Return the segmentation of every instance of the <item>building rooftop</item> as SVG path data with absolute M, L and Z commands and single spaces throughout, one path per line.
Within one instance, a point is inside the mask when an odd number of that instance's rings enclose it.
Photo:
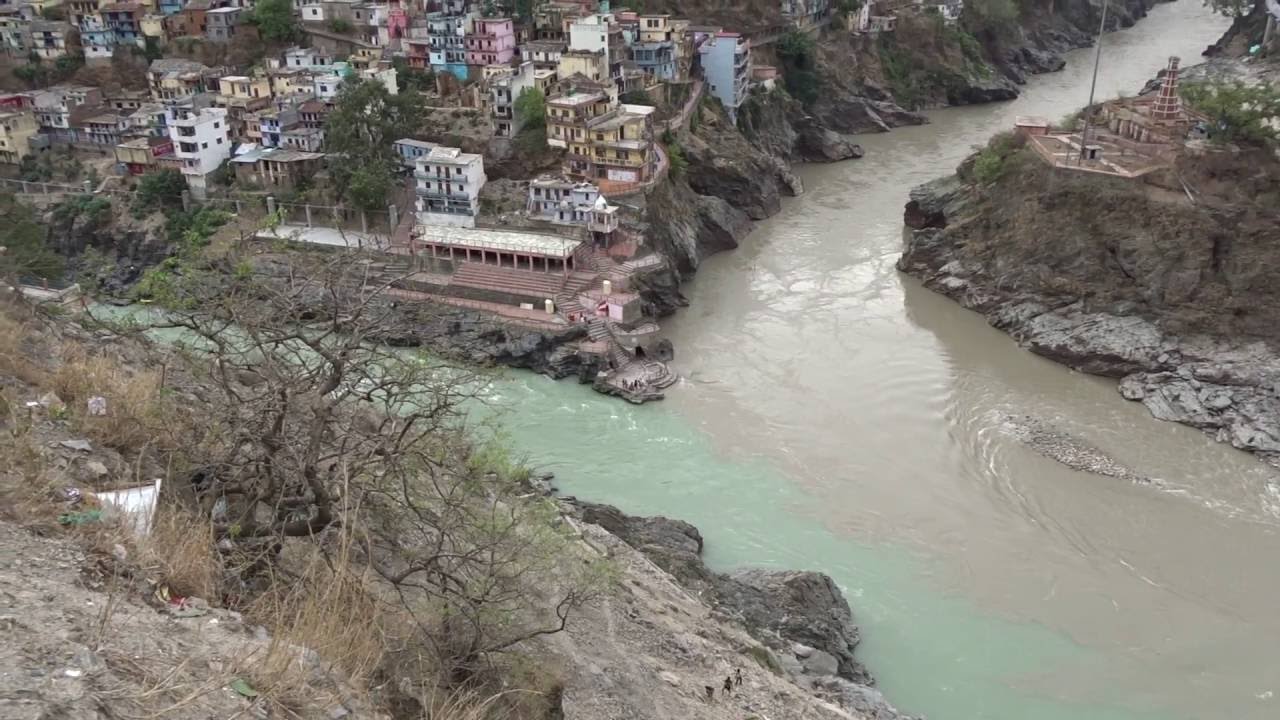
M 458 148 L 448 147 L 436 145 L 431 147 L 429 153 L 424 157 L 419 159 L 420 162 L 435 162 L 457 164 L 468 164 L 481 159 L 481 155 L 463 152 Z
M 169 76 L 194 73 L 198 74 L 209 70 L 208 66 L 195 61 L 178 58 L 161 58 L 152 61 L 148 68 L 150 73 L 159 74 Z
M 326 155 L 322 153 L 306 152 L 289 149 L 256 147 L 232 158 L 230 162 L 241 163 L 255 163 L 261 160 L 268 160 L 274 162 L 298 162 L 323 159 Z
M 556 96 L 548 99 L 546 103 L 560 106 L 569 106 L 574 107 L 606 99 L 606 94 L 599 92 L 581 92 L 573 94 Z
M 222 7 L 220 8 L 213 9 L 206 11 L 210 14 L 222 14 L 235 13 L 239 12 L 242 8 L 234 7 Z
M 531 253 L 556 258 L 567 258 L 581 245 L 581 241 L 556 235 L 518 231 L 429 225 L 418 224 L 416 234 L 425 242 L 456 247 Z
M 416 147 L 428 150 L 437 147 L 437 143 L 407 138 L 406 138 L 395 141 L 394 145 L 402 145 L 412 147 Z

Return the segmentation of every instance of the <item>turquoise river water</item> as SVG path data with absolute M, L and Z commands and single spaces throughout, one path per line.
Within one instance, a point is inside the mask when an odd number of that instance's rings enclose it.
M 710 259 L 685 291 L 693 305 L 666 324 L 684 381 L 663 402 L 634 408 L 573 384 L 515 372 L 490 388 L 509 440 L 536 464 L 554 472 L 561 490 L 641 514 L 662 514 L 691 521 L 703 531 L 714 567 L 759 565 L 825 570 L 844 588 L 866 638 L 858 651 L 893 704 L 935 720 L 1280 718 L 1280 635 L 1279 491 L 1271 469 L 1190 429 L 1152 420 L 1140 406 L 1123 402 L 1111 382 L 1080 375 L 1028 354 L 974 315 L 922 289 L 892 269 L 901 245 L 901 210 L 911 186 L 950 171 L 967 153 L 1022 113 L 1061 118 L 1086 101 L 1093 51 L 1073 52 L 1066 71 L 1032 79 L 1021 98 L 1008 104 L 938 111 L 928 125 L 860 139 L 868 154 L 863 160 L 801 170 L 808 191 L 759 227 L 739 250 Z M 1137 27 L 1106 36 L 1099 97 L 1134 92 L 1175 53 L 1188 65 L 1227 25 L 1193 0 L 1157 6 Z M 1089 440 L 1140 472 L 1164 480 L 1163 490 L 1072 471 L 1024 448 L 1006 429 L 1009 414 L 1032 414 Z

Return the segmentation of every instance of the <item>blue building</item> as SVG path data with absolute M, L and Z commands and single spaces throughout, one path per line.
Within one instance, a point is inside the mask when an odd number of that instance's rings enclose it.
M 676 79 L 676 68 L 674 42 L 670 41 L 658 42 L 636 42 L 631 45 L 632 59 L 638 68 L 648 74 L 660 80 L 667 81 L 672 81 Z

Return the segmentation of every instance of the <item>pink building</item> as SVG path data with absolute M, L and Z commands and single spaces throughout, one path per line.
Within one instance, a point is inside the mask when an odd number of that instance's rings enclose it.
M 515 55 L 516 41 L 512 20 L 508 18 L 476 18 L 472 27 L 465 37 L 466 59 L 467 65 L 477 66 L 509 64 Z
M 409 25 L 409 19 L 405 9 L 398 7 L 392 7 L 389 11 L 387 20 L 388 34 L 391 39 L 403 38 L 407 33 L 407 29 Z

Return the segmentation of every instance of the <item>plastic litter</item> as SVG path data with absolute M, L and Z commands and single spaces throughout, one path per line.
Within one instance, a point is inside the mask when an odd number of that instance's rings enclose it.
M 87 401 L 87 411 L 90 416 L 106 416 L 107 412 L 107 402 L 104 396 L 92 396 Z
M 230 688 L 242 696 L 248 698 L 253 698 L 258 696 L 259 694 L 248 682 L 241 678 L 237 678 L 229 684 Z
M 95 493 L 96 497 L 105 505 L 122 514 L 127 523 L 139 537 L 148 535 L 161 487 L 161 479 L 156 479 L 152 485 L 135 487 L 121 490 Z
M 88 440 L 64 440 L 59 443 L 64 448 L 86 452 L 92 452 L 92 447 Z

